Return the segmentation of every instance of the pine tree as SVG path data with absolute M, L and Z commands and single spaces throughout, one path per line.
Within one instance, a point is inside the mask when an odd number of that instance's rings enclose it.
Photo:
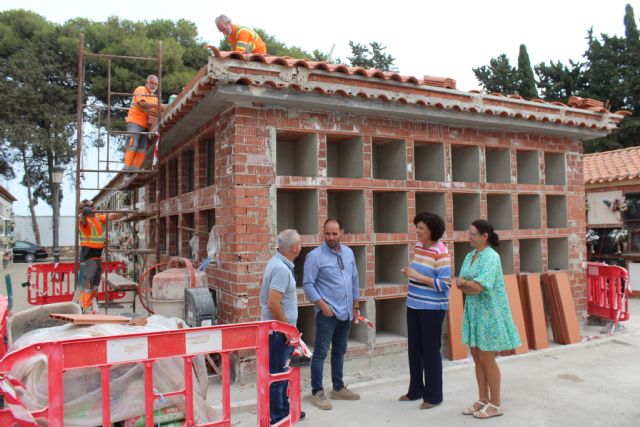
M 473 68 L 473 71 L 484 90 L 489 93 L 495 92 L 503 94 L 512 94 L 518 92 L 519 87 L 518 82 L 518 71 L 510 64 L 506 54 L 502 54 L 496 58 L 491 58 L 489 65 Z
M 519 50 L 517 74 L 518 74 L 519 86 L 519 94 L 526 99 L 538 98 L 538 93 L 536 88 L 536 84 L 528 53 L 525 45 L 521 43 Z

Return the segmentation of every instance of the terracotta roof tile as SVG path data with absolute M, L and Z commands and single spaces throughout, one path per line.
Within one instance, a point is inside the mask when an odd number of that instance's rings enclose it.
M 585 184 L 591 184 L 609 182 L 616 182 L 640 178 L 640 147 L 632 147 L 628 148 L 584 155 L 584 180 Z
M 477 91 L 464 92 L 456 90 L 456 83 L 454 79 L 443 77 L 425 76 L 421 79 L 411 76 L 404 76 L 397 73 L 308 60 L 257 54 L 244 55 L 240 53 L 221 51 L 212 47 L 213 56 L 179 95 L 163 118 L 161 131 L 165 132 L 187 114 L 216 86 L 233 84 L 317 94 L 324 96 L 359 98 L 366 102 L 391 102 L 424 108 L 435 108 L 455 111 L 461 114 L 487 114 L 511 120 L 524 120 L 542 123 L 590 129 L 609 133 L 622 119 L 624 114 L 611 114 L 600 101 L 586 98 L 571 97 L 568 106 L 558 102 L 549 103 L 541 99 L 524 100 L 518 95 L 505 96 L 498 93 L 482 94 Z

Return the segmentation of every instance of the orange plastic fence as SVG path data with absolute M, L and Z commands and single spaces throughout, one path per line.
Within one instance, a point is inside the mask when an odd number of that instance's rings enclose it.
M 206 327 L 83 339 L 75 339 L 34 344 L 6 355 L 0 362 L 0 378 L 7 378 L 11 368 L 21 361 L 36 355 L 45 355 L 48 360 L 48 407 L 29 413 L 35 420 L 46 421 L 51 427 L 64 426 L 63 387 L 63 373 L 70 370 L 84 368 L 97 368 L 101 369 L 102 415 L 103 425 L 111 425 L 110 388 L 110 367 L 120 364 L 142 363 L 144 371 L 145 399 L 145 421 L 147 427 L 153 427 L 154 403 L 156 399 L 173 396 L 182 396 L 184 400 L 185 426 L 231 426 L 230 367 L 230 353 L 238 350 L 255 349 L 257 368 L 257 426 L 270 426 L 269 397 L 269 385 L 276 381 L 289 380 L 290 415 L 277 425 L 289 425 L 298 421 L 300 416 L 300 372 L 298 367 L 291 368 L 286 372 L 278 374 L 269 374 L 268 336 L 271 331 L 278 331 L 299 339 L 300 334 L 295 327 L 281 322 L 268 321 Z M 194 355 L 220 353 L 222 364 L 222 418 L 206 424 L 196 424 L 194 417 L 194 408 L 192 367 Z M 184 389 L 160 395 L 154 390 L 153 373 L 153 364 L 161 359 L 181 357 L 184 361 Z M 0 425 L 34 425 L 18 421 L 16 410 L 0 409 Z
M 629 295 L 631 291 L 629 282 L 629 278 L 627 270 L 621 267 L 598 263 L 590 262 L 587 267 L 588 289 L 588 300 L 587 311 L 589 315 L 595 316 L 611 320 L 617 325 L 619 321 L 625 321 L 630 318 L 629 307 Z
M 74 274 L 75 263 L 37 263 L 29 266 L 27 270 L 28 294 L 28 303 L 31 305 L 43 305 L 53 303 L 72 301 L 75 290 L 74 285 Z M 105 270 L 111 273 L 122 274 L 126 272 L 126 265 L 122 262 L 116 261 L 102 262 L 102 267 L 103 275 Z M 109 301 L 112 301 L 124 298 L 126 293 L 122 291 L 109 291 Z M 104 301 L 106 296 L 105 291 L 104 280 L 102 280 L 99 288 L 98 297 L 98 301 Z

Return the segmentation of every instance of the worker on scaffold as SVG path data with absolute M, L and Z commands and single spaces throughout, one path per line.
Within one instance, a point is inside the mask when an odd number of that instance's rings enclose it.
M 220 15 L 215 19 L 215 23 L 218 30 L 223 33 L 227 42 L 231 46 L 231 50 L 242 53 L 249 53 L 266 54 L 267 52 L 266 45 L 258 33 L 253 29 L 249 27 L 233 24 L 230 18 L 225 15 Z

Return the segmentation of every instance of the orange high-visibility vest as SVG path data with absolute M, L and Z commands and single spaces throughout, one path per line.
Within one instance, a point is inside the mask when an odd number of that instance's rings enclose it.
M 157 105 L 160 99 L 154 95 L 144 86 L 140 86 L 135 89 L 134 94 L 126 120 L 126 122 L 134 123 L 147 129 L 149 128 L 149 114 L 143 110 L 137 105 L 140 101 L 144 101 L 148 103 Z
M 231 46 L 234 51 L 241 52 L 266 54 L 267 52 L 265 43 L 258 34 L 252 28 L 232 24 L 232 33 L 227 37 L 227 41 Z
M 79 224 L 80 236 L 80 246 L 99 249 L 104 248 L 105 244 L 102 224 L 106 222 L 106 216 L 102 214 L 98 214 L 94 217 L 88 217 L 86 225 Z

